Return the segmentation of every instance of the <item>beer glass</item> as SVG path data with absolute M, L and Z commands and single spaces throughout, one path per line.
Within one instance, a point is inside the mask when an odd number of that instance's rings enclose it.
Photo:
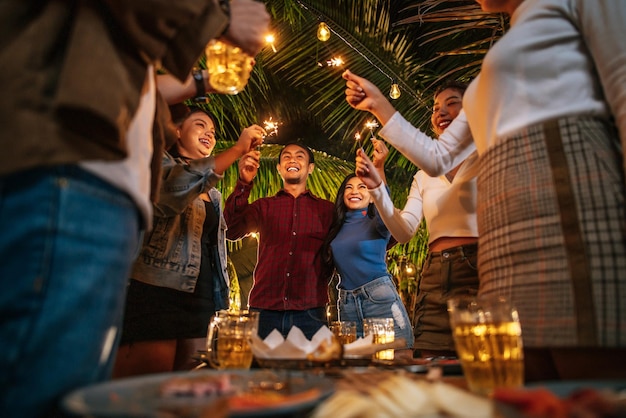
M 342 345 L 350 344 L 356 340 L 356 322 L 352 321 L 333 321 L 330 326 L 330 329 L 337 338 Z
M 448 300 L 448 310 L 456 349 L 469 389 L 477 394 L 490 395 L 496 387 L 520 387 L 524 384 L 523 348 L 520 323 L 517 310 L 505 299 L 501 297 L 459 297 Z
M 205 48 L 207 70 L 209 75 L 208 82 L 213 89 L 220 93 L 229 94 L 233 95 L 239 93 L 247 84 L 253 65 L 253 59 L 245 53 L 239 48 L 217 40 L 211 40 Z
M 365 318 L 363 324 L 364 336 L 371 334 L 373 335 L 373 344 L 384 344 L 393 342 L 395 337 L 394 324 L 393 318 Z M 378 351 L 374 356 L 375 359 L 384 360 L 394 360 L 394 350 L 392 349 Z
M 216 369 L 249 369 L 252 362 L 253 356 L 250 344 L 252 336 L 257 333 L 259 316 L 258 312 L 240 311 L 224 311 L 217 312 L 209 325 L 207 340 L 207 347 L 209 364 Z

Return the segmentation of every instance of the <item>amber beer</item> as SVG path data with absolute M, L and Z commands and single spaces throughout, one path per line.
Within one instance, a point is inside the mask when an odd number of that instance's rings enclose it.
M 226 94 L 237 94 L 246 86 L 253 66 L 253 59 L 237 47 L 217 40 L 211 40 L 205 48 L 207 70 L 209 74 L 208 82 L 215 91 Z
M 356 329 L 356 322 L 352 321 L 335 321 L 331 323 L 330 329 L 333 333 L 340 343 L 343 345 L 349 344 L 357 340 Z
M 218 361 L 222 368 L 229 369 L 249 369 L 252 363 L 253 356 L 249 341 L 249 339 L 244 335 L 227 335 L 217 337 L 217 355 Z
M 495 387 L 519 387 L 524 385 L 523 349 L 520 342 L 521 329 L 518 322 L 505 322 L 497 324 L 458 324 L 454 326 L 454 338 L 457 351 L 469 389 L 477 394 L 490 395 Z
M 373 344 L 384 344 L 393 342 L 395 337 L 394 324 L 393 318 L 366 318 L 363 323 L 364 335 L 372 334 L 373 338 Z M 380 360 L 394 360 L 394 349 L 388 349 L 376 352 L 373 358 Z
M 496 387 L 521 387 L 524 383 L 522 334 L 517 310 L 505 299 L 501 297 L 459 297 L 448 300 L 448 308 L 455 345 L 469 389 L 477 394 L 490 395 Z
M 253 356 L 250 344 L 252 336 L 256 334 L 258 329 L 258 312 L 240 311 L 219 311 L 212 319 L 208 329 L 207 342 L 208 359 L 211 366 L 217 369 L 246 369 L 250 368 Z

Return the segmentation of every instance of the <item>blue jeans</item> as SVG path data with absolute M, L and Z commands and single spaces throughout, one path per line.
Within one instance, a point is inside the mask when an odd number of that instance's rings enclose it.
M 363 318 L 377 318 L 390 317 L 394 318 L 394 330 L 396 338 L 404 338 L 409 348 L 413 347 L 414 340 L 412 326 L 405 307 L 401 300 L 394 283 L 390 276 L 383 276 L 353 290 L 347 290 L 339 288 L 338 305 L 339 319 L 345 321 L 353 321 L 357 323 L 357 336 L 363 337 Z
M 109 378 L 118 338 L 129 271 L 139 244 L 139 216 L 136 206 L 126 194 L 74 165 L 29 170 L 0 178 L 0 323 L 0 416 L 36 417 L 53 415 L 61 396 L 74 389 Z
M 259 312 L 259 326 L 258 333 L 259 337 L 263 339 L 269 335 L 273 329 L 277 329 L 286 338 L 293 325 L 297 326 L 303 333 L 310 340 L 322 326 L 327 325 L 326 312 L 325 306 L 301 311 L 295 310 L 280 311 L 252 308 L 250 310 Z

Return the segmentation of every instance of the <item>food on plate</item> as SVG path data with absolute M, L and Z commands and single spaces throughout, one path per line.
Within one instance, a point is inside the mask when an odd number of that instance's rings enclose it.
M 626 416 L 626 402 L 610 391 L 601 391 L 593 389 L 578 389 L 565 398 L 560 398 L 548 389 L 542 387 L 534 389 L 525 389 L 503 388 L 494 390 L 493 398 L 499 401 L 511 405 L 526 415 L 536 418 L 559 418 L 582 417 L 605 418 L 622 417 Z
M 255 392 L 238 394 L 229 397 L 228 402 L 231 410 L 239 410 L 254 409 L 275 406 L 287 406 L 293 404 L 297 404 L 317 399 L 320 395 L 320 389 L 313 388 L 308 390 L 293 394 L 283 394 L 278 392 L 270 391 Z
M 447 417 L 472 417 L 489 418 L 494 416 L 493 403 L 489 400 L 445 383 L 422 380 L 417 381 L 406 375 L 394 375 L 375 382 L 364 382 L 361 387 L 356 379 L 351 389 L 337 392 L 319 406 L 313 413 L 312 418 L 391 418 L 432 417 L 442 413 Z
M 164 381 L 159 388 L 160 397 L 201 397 L 213 395 L 221 395 L 234 393 L 235 389 L 231 383 L 229 374 L 195 374 L 191 373 L 187 376 L 178 376 Z
M 440 410 L 454 417 L 474 418 L 490 417 L 494 415 L 493 404 L 488 398 L 476 395 L 460 388 L 441 382 L 433 382 L 431 385 L 431 392 L 434 401 L 438 406 Z
M 328 361 L 332 360 L 341 359 L 343 354 L 343 347 L 339 340 L 332 334 L 329 339 L 322 340 L 315 350 L 307 354 L 307 360 L 312 361 Z

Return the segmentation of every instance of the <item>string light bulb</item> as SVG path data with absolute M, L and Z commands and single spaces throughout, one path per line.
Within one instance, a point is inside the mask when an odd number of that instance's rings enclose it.
M 317 35 L 317 37 L 320 41 L 325 42 L 329 40 L 331 33 L 331 32 L 327 24 L 323 22 L 320 22 L 318 26 Z
M 391 87 L 389 94 L 390 97 L 395 100 L 396 99 L 397 99 L 400 97 L 401 93 L 399 86 L 395 81 L 393 81 Z

